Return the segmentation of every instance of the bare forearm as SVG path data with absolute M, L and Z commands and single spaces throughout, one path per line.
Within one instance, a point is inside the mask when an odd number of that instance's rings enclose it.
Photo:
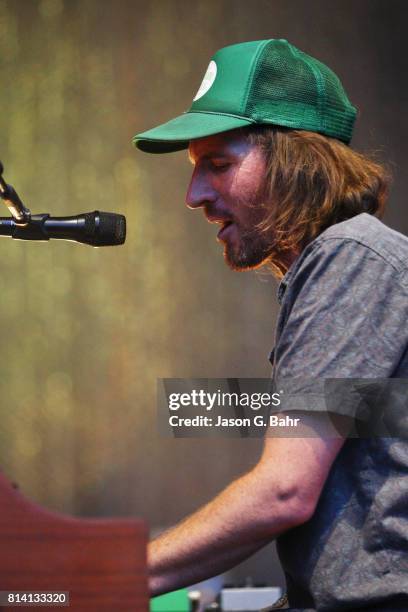
M 175 565 L 165 571 L 160 571 L 160 567 L 156 567 L 156 573 L 154 570 L 154 559 L 158 556 L 163 554 L 161 538 L 152 542 L 149 546 L 149 558 L 151 561 L 149 564 L 149 583 L 150 595 L 152 597 L 190 585 L 220 574 L 228 570 L 253 554 L 268 542 L 258 542 L 254 544 L 234 546 L 226 550 L 217 552 L 213 551 L 201 559 L 201 556 L 196 559 Z M 169 531 L 164 537 L 170 535 Z
M 211 502 L 151 543 L 149 547 L 148 563 L 151 596 L 153 596 L 191 584 L 226 571 L 255 552 L 292 525 L 287 499 L 283 500 L 269 484 L 268 490 L 264 490 L 262 479 L 253 471 L 234 482 Z
M 180 524 L 152 542 L 149 549 L 148 562 L 151 595 L 153 596 L 199 581 L 227 570 L 285 531 L 310 519 L 313 514 L 323 486 L 331 466 L 344 442 L 344 438 L 332 434 L 331 430 L 321 433 L 321 418 L 312 414 L 303 415 L 302 427 L 305 437 L 288 439 L 277 437 L 266 438 L 262 457 L 254 469 L 231 484 L 212 501 Z

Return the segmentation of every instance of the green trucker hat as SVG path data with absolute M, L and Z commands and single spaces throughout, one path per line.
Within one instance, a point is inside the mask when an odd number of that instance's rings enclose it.
M 143 151 L 151 153 L 167 153 L 187 148 L 190 140 L 208 136 L 234 129 L 252 125 L 275 125 L 318 132 L 338 139 L 349 144 L 357 111 L 350 102 L 338 77 L 324 64 L 296 48 L 284 39 L 270 39 L 236 44 L 220 49 L 212 58 L 196 95 L 189 110 L 177 117 L 152 129 L 136 135 L 133 140 L 136 147 Z

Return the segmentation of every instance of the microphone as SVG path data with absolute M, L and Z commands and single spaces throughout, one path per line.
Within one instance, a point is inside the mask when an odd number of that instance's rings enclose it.
M 96 247 L 121 245 L 125 242 L 126 234 L 126 219 L 124 215 L 114 213 L 94 211 L 73 216 L 63 217 L 51 217 L 48 213 L 32 215 L 27 223 L 23 225 L 8 217 L 0 217 L 0 236 L 8 236 L 14 239 L 42 241 L 52 239 L 58 239 L 74 241 Z
M 48 213 L 32 215 L 30 210 L 26 208 L 13 187 L 6 183 L 2 175 L 4 170 L 3 165 L 0 160 L 0 198 L 4 200 L 12 215 L 12 218 L 0 217 L 0 236 L 9 236 L 15 239 L 24 240 L 35 240 L 64 239 L 94 246 L 112 246 L 124 244 L 126 236 L 126 219 L 123 215 L 96 211 L 68 217 L 51 217 Z

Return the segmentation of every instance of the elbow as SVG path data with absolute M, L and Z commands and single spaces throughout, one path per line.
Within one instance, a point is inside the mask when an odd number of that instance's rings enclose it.
M 246 476 L 251 479 L 252 501 L 252 513 L 253 522 L 260 537 L 270 540 L 290 529 L 297 527 L 309 521 L 312 517 L 315 511 L 320 494 L 320 488 L 312 486 L 310 482 L 301 482 L 295 478 L 290 478 L 289 473 L 285 479 L 280 476 L 272 479 L 269 472 L 259 465 Z
M 283 510 L 286 514 L 289 525 L 289 528 L 297 527 L 309 521 L 312 517 L 316 509 L 317 501 L 309 495 L 302 494 L 301 492 L 297 492 L 290 498 L 283 502 L 284 506 Z
M 303 491 L 297 486 L 282 488 L 275 492 L 274 499 L 269 501 L 264 507 L 265 511 L 263 514 L 263 524 L 269 536 L 275 537 L 288 530 L 299 526 L 309 521 L 312 517 L 315 511 L 317 503 L 317 499 L 313 496 Z
M 284 489 L 277 493 L 277 504 L 280 516 L 285 529 L 290 529 L 301 525 L 309 521 L 314 514 L 317 503 L 317 499 L 309 491 L 305 491 L 300 487 L 295 485 Z

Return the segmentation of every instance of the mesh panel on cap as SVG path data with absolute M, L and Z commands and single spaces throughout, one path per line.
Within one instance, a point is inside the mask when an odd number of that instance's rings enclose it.
M 351 133 L 355 118 L 356 112 L 353 108 L 346 94 L 338 77 L 326 66 L 315 60 L 324 76 L 324 83 L 325 87 L 324 96 L 325 100 L 322 119 L 323 129 L 329 133 L 337 132 L 337 131 L 345 133 L 345 140 L 350 140 Z
M 246 114 L 259 123 L 274 123 L 278 125 L 315 131 L 335 136 L 347 142 L 350 140 L 355 114 L 355 110 L 350 103 L 338 78 L 328 67 L 282 40 L 271 40 L 258 59 L 247 101 Z
M 247 103 L 247 113 L 256 119 L 258 114 L 261 119 L 270 119 L 271 123 L 279 117 L 295 122 L 303 115 L 308 112 L 308 105 L 314 115 L 313 120 L 315 122 L 316 107 L 318 102 L 316 92 L 316 80 L 312 70 L 300 57 L 294 57 L 288 44 L 282 41 L 271 41 L 265 48 L 262 55 L 258 61 Z

